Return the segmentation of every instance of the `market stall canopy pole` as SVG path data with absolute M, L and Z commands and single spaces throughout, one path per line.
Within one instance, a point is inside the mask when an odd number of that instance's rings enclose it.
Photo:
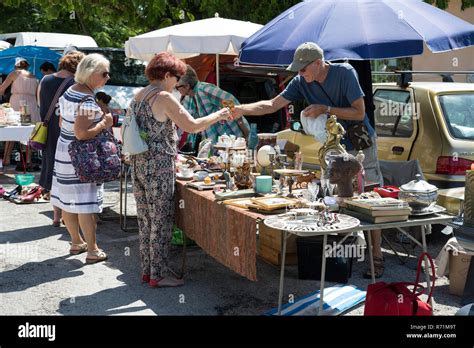
M 355 60 L 378 59 L 404 57 L 422 54 L 424 42 L 432 52 L 444 52 L 474 45 L 474 25 L 467 22 L 447 12 L 419 0 L 406 0 L 402 1 L 384 0 L 307 0 L 292 7 L 275 18 L 244 42 L 240 54 L 240 62 L 244 64 L 287 65 L 291 63 L 295 50 L 301 43 L 311 41 L 316 43 L 324 49 L 326 60 L 350 59 Z
M 253 23 L 229 19 L 221 18 L 216 13 L 216 17 L 179 24 L 129 38 L 125 45 L 125 52 L 127 57 L 150 61 L 156 53 L 167 51 L 172 53 L 181 58 L 188 58 L 202 54 L 216 54 L 216 59 L 217 63 L 219 59 L 218 54 L 237 55 L 240 49 L 242 42 L 262 27 L 262 25 Z M 216 74 L 218 77 L 218 64 L 216 65 Z

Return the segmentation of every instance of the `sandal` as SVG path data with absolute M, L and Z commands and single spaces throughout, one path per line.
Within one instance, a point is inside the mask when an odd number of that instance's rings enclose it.
M 373 256 L 374 268 L 374 274 L 375 278 L 380 278 L 383 276 L 384 270 L 384 259 L 383 257 L 381 258 Z M 366 279 L 370 279 L 372 278 L 372 274 L 370 268 L 369 268 L 366 273 L 364 273 L 363 277 Z
M 184 285 L 184 280 L 183 278 L 178 276 L 171 268 L 166 268 L 173 277 L 162 277 L 158 279 L 150 279 L 149 283 L 150 287 L 156 288 L 163 287 L 178 287 Z
M 70 255 L 78 255 L 87 251 L 87 243 L 78 244 L 70 243 L 71 247 L 69 253 L 70 251 Z
M 156 288 L 167 287 L 178 287 L 184 285 L 184 279 L 181 279 L 169 277 L 165 277 L 163 278 L 155 279 L 151 279 L 149 282 L 150 287 Z
M 108 256 L 107 255 L 103 250 L 99 249 L 91 252 L 88 252 L 88 255 L 86 259 L 86 264 L 92 264 L 107 260 Z

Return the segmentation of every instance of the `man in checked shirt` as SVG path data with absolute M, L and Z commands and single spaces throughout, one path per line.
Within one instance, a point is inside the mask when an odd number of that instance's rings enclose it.
M 183 105 L 194 118 L 199 118 L 219 110 L 232 100 L 234 105 L 239 105 L 238 100 L 231 94 L 210 83 L 200 82 L 194 69 L 188 64 L 187 69 L 185 73 L 178 82 L 176 89 L 181 93 L 182 97 L 181 101 Z M 202 132 L 202 139 L 211 139 L 213 144 L 217 143 L 219 136 L 224 134 L 231 135 L 238 137 L 243 137 L 247 140 L 250 127 L 248 121 L 243 117 L 233 121 L 224 121 L 216 123 Z M 180 146 L 185 145 L 181 141 Z

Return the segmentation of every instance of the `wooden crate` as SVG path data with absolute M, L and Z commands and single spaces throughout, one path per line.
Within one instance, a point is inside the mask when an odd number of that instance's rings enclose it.
M 258 229 L 259 227 L 259 237 L 257 245 L 257 254 L 266 261 L 274 265 L 281 265 L 281 251 L 282 247 L 281 242 L 281 231 L 265 226 L 263 222 L 259 222 Z M 293 265 L 297 264 L 296 243 L 296 235 L 290 234 L 287 240 L 286 253 L 286 265 Z
M 281 252 L 263 245 L 258 244 L 257 249 L 257 253 L 263 260 L 276 266 L 281 266 Z M 298 260 L 297 259 L 297 253 L 286 253 L 285 265 L 296 265 Z

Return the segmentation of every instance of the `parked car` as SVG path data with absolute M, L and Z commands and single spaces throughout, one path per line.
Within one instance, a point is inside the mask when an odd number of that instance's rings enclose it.
M 404 88 L 394 83 L 374 84 L 373 93 L 375 108 L 375 126 L 378 137 L 377 142 L 379 159 L 404 161 L 414 159 L 419 159 L 425 177 L 439 188 L 443 188 L 464 186 L 465 172 L 474 162 L 474 84 L 464 83 L 429 82 L 413 82 Z M 300 124 L 297 120 L 292 123 L 291 129 L 283 131 L 278 134 L 278 139 L 286 139 L 300 146 L 305 167 L 319 170 L 319 161 L 317 153 L 321 145 L 315 141 L 314 137 L 305 134 Z

